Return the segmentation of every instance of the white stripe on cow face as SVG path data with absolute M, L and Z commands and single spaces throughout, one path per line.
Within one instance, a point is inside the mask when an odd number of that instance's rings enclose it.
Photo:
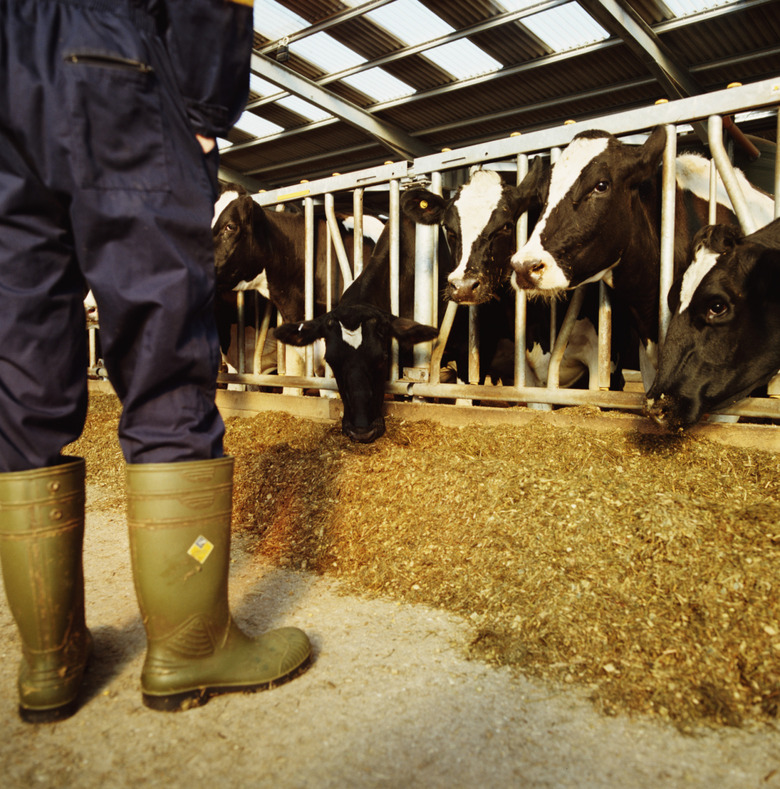
M 356 329 L 352 330 L 348 329 L 340 322 L 339 323 L 341 329 L 343 341 L 355 349 L 359 349 L 362 344 L 362 323 Z
M 484 229 L 498 205 L 502 195 L 502 182 L 497 172 L 485 170 L 477 170 L 472 176 L 469 182 L 463 186 L 454 204 L 460 218 L 461 244 L 461 257 L 456 268 L 447 276 L 450 282 L 463 278 L 472 248 L 479 235 Z
M 576 139 L 565 149 L 552 169 L 550 187 L 546 207 L 527 242 L 512 258 L 512 263 L 520 267 L 528 262 L 539 261 L 545 264 L 544 273 L 537 284 L 537 288 L 554 290 L 569 287 L 569 279 L 557 264 L 554 258 L 542 245 L 541 236 L 550 215 L 562 201 L 579 178 L 587 165 L 597 156 L 606 150 L 610 138 L 602 137 L 593 139 L 582 138 Z
M 234 201 L 239 197 L 239 193 L 236 191 L 230 190 L 232 191 L 227 191 L 220 196 L 215 204 L 213 217 L 211 226 L 214 227 L 224 210 Z
M 696 249 L 692 263 L 684 273 L 681 286 L 679 313 L 683 312 L 689 307 L 694 294 L 704 278 L 717 262 L 719 255 L 708 247 L 700 246 Z

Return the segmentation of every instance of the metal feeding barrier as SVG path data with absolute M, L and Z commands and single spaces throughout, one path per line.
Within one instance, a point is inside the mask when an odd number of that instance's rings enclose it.
M 668 132 L 663 161 L 663 180 L 659 318 L 659 336 L 662 340 L 670 319 L 667 297 L 673 277 L 675 166 L 679 126 L 690 124 L 706 128 L 711 157 L 710 222 L 714 221 L 716 178 L 721 178 L 745 233 L 757 228 L 741 191 L 723 140 L 723 117 L 749 110 L 764 110 L 777 113 L 780 133 L 780 80 L 769 80 L 542 130 L 399 162 L 252 195 L 259 205 L 271 207 L 293 203 L 302 204 L 306 220 L 304 320 L 314 318 L 314 205 L 324 205 L 329 240 L 327 308 L 336 303 L 340 294 L 334 293 L 332 269 L 337 264 L 346 287 L 365 265 L 360 240 L 364 218 L 365 193 L 376 190 L 386 196 L 386 218 L 390 235 L 390 304 L 397 315 L 399 306 L 400 193 L 405 187 L 422 185 L 439 194 L 464 182 L 473 165 L 515 169 L 518 184 L 527 172 L 531 157 L 548 155 L 552 162 L 579 131 L 602 128 L 628 142 L 641 142 L 651 128 L 664 124 Z M 598 379 L 587 390 L 559 387 L 559 370 L 566 344 L 584 298 L 584 287 L 576 288 L 560 330 L 556 332 L 555 304 L 550 305 L 550 335 L 553 348 L 546 387 L 528 386 L 526 376 L 526 295 L 522 292 L 516 294 L 514 385 L 480 384 L 477 309 L 449 303 L 442 318 L 438 340 L 415 347 L 413 367 L 399 370 L 399 353 L 395 341 L 386 393 L 418 402 L 445 400 L 536 404 L 541 409 L 564 405 L 592 405 L 604 408 L 641 411 L 645 402 L 642 391 L 610 391 L 611 310 L 609 288 L 600 282 Z M 271 319 L 270 309 L 255 321 L 256 350 L 250 370 L 246 364 L 246 354 L 240 348 L 238 373 L 220 374 L 219 382 L 242 388 L 279 388 L 300 402 L 303 390 L 335 391 L 337 387 L 329 371 L 317 376 L 312 349 L 306 349 L 303 369 L 293 361 L 293 351 L 277 343 L 277 370 L 271 374 L 259 370 L 259 361 Z M 414 319 L 437 326 L 439 319 L 437 253 L 438 227 L 417 225 L 416 236 Z M 469 310 L 469 369 L 457 371 L 464 383 L 442 383 L 440 375 L 442 355 L 457 309 Z M 355 229 L 355 266 L 352 270 L 337 227 L 333 196 L 347 198 L 351 192 Z M 770 396 L 780 390 L 773 382 L 769 397 L 748 398 L 721 412 L 732 415 L 780 419 L 780 401 Z M 780 215 L 780 147 L 774 161 L 775 216 Z M 527 217 L 518 220 L 517 245 L 521 246 L 528 236 Z M 242 299 L 239 293 L 239 338 L 244 338 Z

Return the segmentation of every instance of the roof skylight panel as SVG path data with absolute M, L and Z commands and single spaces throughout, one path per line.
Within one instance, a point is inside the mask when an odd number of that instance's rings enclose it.
M 367 13 L 366 16 L 407 46 L 417 46 L 433 39 L 444 37 L 455 32 L 454 28 L 437 15 L 425 7 L 417 0 L 395 0 L 393 2 Z M 422 54 L 428 59 L 458 79 L 462 79 L 500 69 L 501 64 L 467 39 L 461 39 L 426 50 Z
M 608 32 L 603 28 L 577 3 L 572 2 L 523 18 L 522 23 L 554 52 L 566 52 L 610 37 Z
M 309 26 L 309 22 L 273 0 L 265 0 L 254 5 L 253 24 L 255 30 L 271 41 L 275 41 Z
M 283 131 L 283 127 L 266 120 L 251 112 L 246 111 L 242 114 L 234 126 L 240 130 L 255 137 L 260 138 Z
M 345 70 L 364 63 L 365 59 L 324 32 L 319 32 L 289 44 L 289 49 L 296 54 L 319 68 L 326 73 L 331 73 Z
M 280 92 L 281 90 L 278 86 L 260 77 L 253 73 L 250 73 L 250 90 L 254 93 L 260 96 L 266 96 L 275 94 Z
M 450 34 L 455 30 L 440 17 L 426 8 L 416 0 L 395 0 L 389 4 L 366 13 L 366 17 L 390 33 L 406 45 L 413 45 L 421 44 L 429 40 Z
M 425 51 L 424 56 L 458 79 L 464 79 L 499 70 L 503 65 L 472 43 L 464 39 L 460 39 Z
M 380 67 L 375 67 L 365 71 L 343 78 L 342 81 L 352 86 L 377 102 L 383 102 L 410 95 L 416 91 L 406 83 L 394 77 Z
M 732 4 L 736 0 L 665 0 L 665 4 L 676 17 L 683 18 L 704 11 L 721 6 Z
M 303 99 L 292 95 L 279 99 L 273 103 L 286 107 L 286 108 L 311 121 L 315 121 L 322 120 L 333 117 L 331 114 Z

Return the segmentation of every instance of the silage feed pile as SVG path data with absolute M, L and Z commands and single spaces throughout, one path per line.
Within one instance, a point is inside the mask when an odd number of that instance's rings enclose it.
M 528 425 L 454 429 L 427 422 L 388 421 L 387 434 L 372 445 L 356 445 L 340 434 L 338 427 L 275 413 L 227 421 L 226 452 L 235 456 L 234 530 L 252 537 L 257 553 L 284 567 L 337 576 L 349 591 L 441 607 L 464 617 L 473 626 L 470 655 L 535 677 L 587 687 L 599 708 L 608 713 L 646 713 L 669 719 L 684 730 L 700 724 L 733 725 L 776 718 L 780 704 L 780 475 L 774 454 L 725 447 L 700 438 L 562 428 L 539 420 Z M 103 397 L 95 397 L 83 444 L 111 445 L 102 425 L 116 428 Z

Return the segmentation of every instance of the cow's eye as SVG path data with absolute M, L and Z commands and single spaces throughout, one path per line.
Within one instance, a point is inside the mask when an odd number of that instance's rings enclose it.
M 714 299 L 708 306 L 706 317 L 707 321 L 716 321 L 723 318 L 728 314 L 729 308 L 728 302 L 722 299 Z
M 608 191 L 609 187 L 609 182 L 605 180 L 599 180 L 594 187 L 593 191 L 596 193 L 604 193 Z
M 515 230 L 515 225 L 512 221 L 508 221 L 500 228 L 498 232 L 502 234 L 510 234 Z
M 236 223 L 230 222 L 225 225 L 225 231 L 233 233 L 237 231 L 238 230 L 238 226 Z

